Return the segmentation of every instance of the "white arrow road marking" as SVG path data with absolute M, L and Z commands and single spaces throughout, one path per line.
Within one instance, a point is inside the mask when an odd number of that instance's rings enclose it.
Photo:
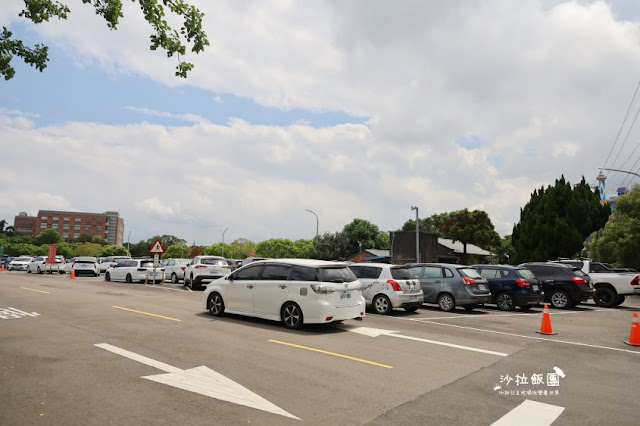
M 299 420 L 301 419 L 285 411 L 239 384 L 205 366 L 184 370 L 138 354 L 104 343 L 94 345 L 95 346 L 166 372 L 168 373 L 150 376 L 143 376 L 142 378 L 169 385 L 181 389 L 196 393 L 216 399 L 241 405 Z
M 384 335 L 409 340 L 455 348 L 498 356 L 506 357 L 509 354 L 477 348 L 454 344 L 445 342 L 400 335 L 398 331 L 395 331 L 380 329 L 365 327 L 355 327 L 346 325 L 337 326 L 342 329 L 371 337 L 378 337 Z
M 508 426 L 512 425 L 527 426 L 547 426 L 552 424 L 560 415 L 564 411 L 565 407 L 557 406 L 538 402 L 530 400 L 526 400 L 509 412 L 490 426 Z

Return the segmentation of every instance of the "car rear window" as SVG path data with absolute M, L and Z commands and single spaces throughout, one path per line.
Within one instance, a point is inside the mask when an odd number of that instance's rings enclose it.
M 460 275 L 475 279 L 481 279 L 482 277 L 478 272 L 476 269 L 472 268 L 468 267 L 470 268 L 459 268 L 458 271 Z
M 154 265 L 153 259 L 149 261 L 141 261 L 140 263 L 140 267 L 153 267 Z
M 521 278 L 528 280 L 532 280 L 536 278 L 535 277 L 534 273 L 527 269 L 517 269 L 515 274 Z
M 391 272 L 392 278 L 402 280 L 410 280 L 415 279 L 415 277 L 409 269 L 408 267 L 393 267 L 395 268 L 391 268 Z
M 222 259 L 206 258 L 204 258 L 200 260 L 202 264 L 211 265 L 227 265 L 226 260 Z
M 87 260 L 77 260 L 73 263 L 91 264 L 97 263 L 95 261 Z
M 349 268 L 345 266 L 346 267 L 340 267 L 318 268 L 318 277 L 320 281 L 329 282 L 341 283 L 352 282 L 357 279 L 353 272 Z
M 290 280 L 295 281 L 318 281 L 317 272 L 315 268 L 300 266 L 293 266 L 291 273 Z

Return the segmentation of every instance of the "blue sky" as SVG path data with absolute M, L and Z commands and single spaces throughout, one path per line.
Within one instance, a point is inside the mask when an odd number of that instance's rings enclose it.
M 0 20 L 28 43 L 47 42 L 51 59 L 43 74 L 15 60 L 16 78 L 0 82 L 0 139 L 3 149 L 3 167 L 0 171 L 0 217 L 11 221 L 21 210 L 35 215 L 39 209 L 120 212 L 133 242 L 158 234 L 172 234 L 203 245 L 218 242 L 227 227 L 226 242 L 243 237 L 257 242 L 269 238 L 312 238 L 317 222 L 306 208 L 318 213 L 320 232 L 336 232 L 355 218 L 367 219 L 386 231 L 395 230 L 415 214 L 409 207 L 418 205 L 423 216 L 466 208 L 486 210 L 501 236 L 510 233 L 532 191 L 564 175 L 572 183 L 584 176 L 594 185 L 599 167 L 630 167 L 639 155 L 635 125 L 628 121 L 609 164 L 604 165 L 639 80 L 636 71 L 640 66 L 640 3 L 632 1 L 439 2 L 435 1 L 367 2 L 193 1 L 205 14 L 204 27 L 212 43 L 202 54 L 188 57 L 196 66 L 187 80 L 174 77 L 174 60 L 148 49 L 149 28 L 134 3 L 124 2 L 125 17 L 116 31 L 110 31 L 82 0 L 68 0 L 72 13 L 67 21 L 30 25 L 18 16 L 22 2 L 11 0 L 0 11 Z M 607 187 L 617 187 L 626 177 L 611 173 Z M 640 106 L 640 96 L 631 105 L 633 115 Z

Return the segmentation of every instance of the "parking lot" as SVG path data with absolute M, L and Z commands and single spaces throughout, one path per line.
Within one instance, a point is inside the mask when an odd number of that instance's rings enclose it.
M 639 375 L 640 349 L 622 343 L 629 338 L 633 313 L 640 310 L 640 297 L 629 297 L 621 307 L 606 310 L 588 302 L 572 310 L 551 310 L 554 335 L 539 335 L 543 308 L 505 313 L 492 307 L 480 307 L 470 313 L 460 308 L 453 313 L 442 312 L 434 305 L 425 305 L 412 314 L 398 309 L 388 316 L 369 314 L 362 320 L 288 330 L 278 323 L 230 315 L 214 318 L 202 308 L 202 294 L 175 284 L 151 285 L 105 282 L 103 278 L 37 275 L 20 272 L 0 273 L 0 393 L 0 424 L 300 424 L 336 425 L 441 424 L 637 424 L 640 412 L 634 397 Z

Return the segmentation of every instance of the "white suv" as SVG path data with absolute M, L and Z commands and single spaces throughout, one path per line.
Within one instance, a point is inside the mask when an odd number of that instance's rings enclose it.
M 368 306 L 372 307 L 376 314 L 389 314 L 393 308 L 403 308 L 409 312 L 415 312 L 423 303 L 423 292 L 419 280 L 415 277 L 407 266 L 384 264 L 353 264 L 349 266 L 363 286 L 363 295 Z
M 225 258 L 218 256 L 196 256 L 187 266 L 184 272 L 184 285 L 192 289 L 202 286 L 200 285 L 205 281 L 212 281 L 229 274 L 230 272 L 230 267 Z

